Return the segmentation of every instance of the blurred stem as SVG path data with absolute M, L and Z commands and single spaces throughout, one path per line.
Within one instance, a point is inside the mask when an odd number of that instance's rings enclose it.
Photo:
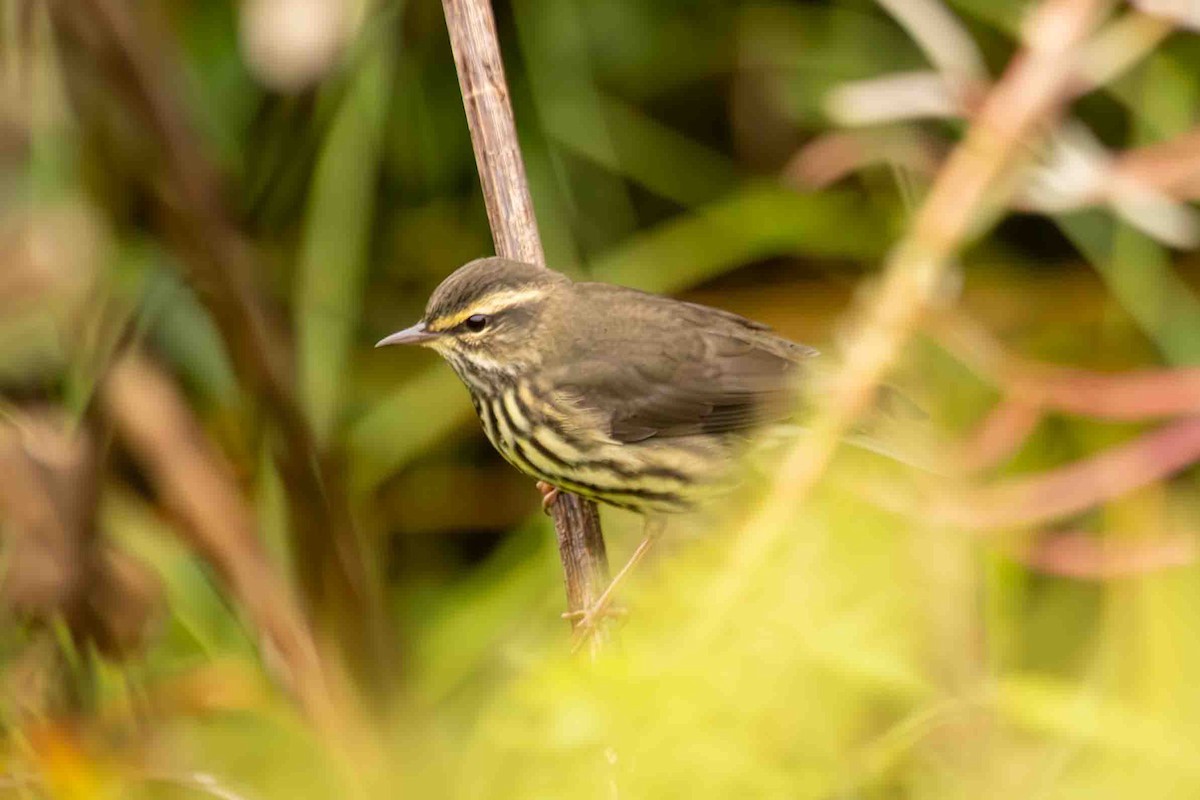
M 218 327 L 241 382 L 250 395 L 261 398 L 277 429 L 276 458 L 288 495 L 299 572 L 306 599 L 321 634 L 339 643 L 352 663 L 365 674 L 378 675 L 382 667 L 382 619 L 370 575 L 355 532 L 336 459 L 321 449 L 295 395 L 289 347 L 271 322 L 255 281 L 259 268 L 254 245 L 235 224 L 224 202 L 221 177 L 175 91 L 181 69 L 156 43 L 167 41 L 127 4 L 113 0 L 55 0 L 49 4 L 64 70 L 81 120 L 101 137 L 103 161 L 116 175 L 140 184 L 152 197 L 160 234 L 174 243 L 188 269 L 188 276 Z M 136 144 L 127 138 L 130 128 L 140 132 Z M 151 170 L 145 167 L 146 148 L 153 156 Z
M 217 570 L 278 662 L 285 683 L 311 718 L 331 733 L 334 714 L 328 668 L 323 662 L 309 629 L 292 596 L 271 565 L 255 533 L 254 515 L 240 494 L 228 465 L 205 437 L 180 391 L 147 359 L 135 353 L 122 359 L 111 369 L 102 386 L 102 403 L 117 431 L 146 470 L 167 506 L 177 515 L 186 542 Z
M 1109 84 L 1155 49 L 1174 29 L 1166 20 L 1134 11 L 1124 15 L 1103 29 L 1081 52 L 1078 71 L 1086 87 L 1091 88 Z
M 1049 0 L 1037 7 L 1025 30 L 1024 45 L 984 101 L 961 144 L 955 149 L 938 175 L 907 236 L 892 250 L 883 280 L 861 323 L 848 339 L 839 373 L 822 390 L 820 409 L 811 423 L 811 434 L 785 456 L 759 509 L 744 522 L 724 571 L 704 600 L 724 614 L 698 614 L 704 631 L 717 624 L 771 552 L 800 503 L 806 499 L 832 459 L 843 436 L 874 399 L 877 387 L 899 357 L 920 320 L 941 291 L 956 252 L 990 221 L 1012 191 L 1008 172 L 1026 154 L 1032 140 L 1054 122 L 1071 89 L 1076 53 L 1097 23 L 1102 4 L 1099 0 Z

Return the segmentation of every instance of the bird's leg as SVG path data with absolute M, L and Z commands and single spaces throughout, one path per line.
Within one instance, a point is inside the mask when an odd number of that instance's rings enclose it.
M 586 610 L 564 614 L 565 619 L 579 619 L 576 626 L 577 644 L 583 641 L 593 630 L 598 620 L 610 613 L 609 607 L 616 590 L 642 559 L 665 529 L 666 521 L 662 516 L 646 516 L 642 540 L 626 563 L 617 573 L 594 603 Z
M 545 514 L 550 515 L 552 507 L 559 495 L 560 491 L 559 489 L 544 481 L 537 481 L 536 487 L 542 496 L 542 509 Z

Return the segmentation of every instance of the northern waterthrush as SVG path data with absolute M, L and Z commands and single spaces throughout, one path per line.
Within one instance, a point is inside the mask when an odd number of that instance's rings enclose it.
M 648 523 L 660 514 L 688 510 L 715 487 L 730 480 L 735 457 L 752 430 L 793 416 L 801 367 L 817 351 L 773 335 L 767 326 L 725 311 L 608 284 L 572 281 L 558 272 L 500 257 L 477 259 L 456 270 L 432 294 L 421 322 L 381 340 L 377 345 L 420 344 L 440 352 L 464 382 L 489 440 L 511 464 L 549 486 L 647 515 Z M 637 551 L 634 562 L 644 551 L 649 539 Z
M 768 327 L 729 312 L 609 284 L 572 281 L 559 272 L 495 257 L 472 261 L 449 276 L 432 294 L 421 322 L 381 340 L 377 345 L 418 344 L 433 348 L 447 360 L 465 384 L 490 442 L 515 467 L 557 488 L 612 505 L 644 513 L 684 511 L 693 506 L 713 484 L 726 479 L 732 456 L 751 430 L 766 423 L 783 421 L 793 414 L 799 367 L 817 351 L 773 335 Z

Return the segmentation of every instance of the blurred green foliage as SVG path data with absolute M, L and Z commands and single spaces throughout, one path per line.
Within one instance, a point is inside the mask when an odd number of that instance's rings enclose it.
M 31 637 L 14 619 L 0 618 L 0 670 L 4 670 L 0 796 L 84 798 L 577 797 L 1195 797 L 1199 791 L 1200 568 L 1194 563 L 1123 579 L 1069 579 L 1032 570 L 1013 554 L 1038 534 L 1011 530 L 987 538 L 872 506 L 857 489 L 867 482 L 908 490 L 907 471 L 867 454 L 847 453 L 734 603 L 716 607 L 706 598 L 727 569 L 736 514 L 681 522 L 630 591 L 620 645 L 593 664 L 569 657 L 554 536 L 531 486 L 487 448 L 455 376 L 428 353 L 373 352 L 370 343 L 418 318 L 430 290 L 457 264 L 492 251 L 440 5 L 422 0 L 354 5 L 350 37 L 318 84 L 292 94 L 269 90 L 247 66 L 239 39 L 239 4 L 221 0 L 147 2 L 186 78 L 179 95 L 228 181 L 228 202 L 261 249 L 259 285 L 292 335 L 301 398 L 319 439 L 342 457 L 363 542 L 382 581 L 393 659 L 386 701 L 373 709 L 373 750 L 310 732 L 273 681 L 275 670 L 210 567 L 181 542 L 119 447 L 103 485 L 99 530 L 151 566 L 165 587 L 164 613 L 146 650 L 119 666 L 75 652 L 71 678 L 84 698 L 59 715 L 23 717 L 17 692 Z M 929 178 L 897 165 L 871 167 L 826 189 L 797 190 L 778 177 L 801 144 L 832 129 L 823 98 L 840 83 L 926 66 L 920 48 L 879 6 L 866 0 L 761 3 L 732 0 L 515 0 L 496 9 L 533 194 L 550 263 L 566 272 L 720 304 L 829 349 L 854 292 L 902 231 Z M 178 378 L 208 433 L 233 460 L 279 569 L 289 575 L 287 522 L 257 398 L 236 379 L 223 343 L 171 245 L 155 236 L 143 201 L 74 123 L 48 23 L 37 4 L 4 0 L 4 126 L 27 146 L 3 148 L 1 237 L 28 219 L 48 221 L 51 292 L 75 311 L 28 306 L 0 279 L 0 380 L 11 402 L 59 403 L 84 416 L 103 343 L 80 348 L 62 344 L 116 313 Z M 1099 210 L 1047 218 L 1015 214 L 963 254 L 963 304 L 1024 355 L 1099 369 L 1200 364 L 1197 255 L 1168 249 Z M 1161 141 L 1197 124 L 1200 39 L 1183 31 L 1075 110 L 1114 149 Z M 1200 491 L 1194 470 L 1071 521 L 1109 541 L 1138 541 L 1173 530 L 1195 539 Z M 997 398 L 994 391 L 928 341 L 917 342 L 901 370 L 946 441 L 966 434 Z M 1141 429 L 1053 416 L 1006 469 L 1014 473 L 1050 468 L 1130 437 Z M 949 3 L 997 73 L 1014 50 L 1025 1 L 955 0 Z M 614 563 L 631 550 L 640 521 L 603 512 Z M 921 123 L 952 142 L 958 122 Z M 4 245 L 11 264 L 25 251 Z

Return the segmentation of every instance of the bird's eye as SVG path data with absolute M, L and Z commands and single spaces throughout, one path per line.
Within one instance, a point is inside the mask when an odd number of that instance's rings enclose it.
M 469 331 L 475 332 L 479 332 L 486 328 L 490 321 L 489 316 L 482 314 L 476 314 L 467 318 L 464 324 Z

